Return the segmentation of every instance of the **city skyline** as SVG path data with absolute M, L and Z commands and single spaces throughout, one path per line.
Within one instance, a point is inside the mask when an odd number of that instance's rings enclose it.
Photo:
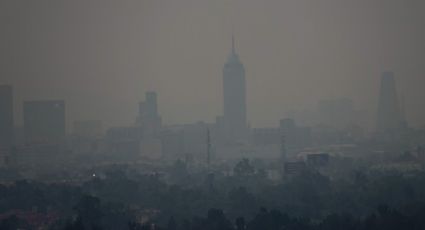
M 2 2 L 2 14 L 9 23 L 1 44 L 5 45 L 1 60 L 5 60 L 1 73 L 1 83 L 14 85 L 16 122 L 21 125 L 22 118 L 21 103 L 26 100 L 55 99 L 65 99 L 69 108 L 68 121 L 101 119 L 107 127 L 132 124 L 137 116 L 137 105 L 146 91 L 156 91 L 159 96 L 159 109 L 165 124 L 188 123 L 200 120 L 212 122 L 217 114 L 222 114 L 221 69 L 230 46 L 228 41 L 233 27 L 238 39 L 239 50 L 246 67 L 247 87 L 248 121 L 252 127 L 274 126 L 290 109 L 310 109 L 321 99 L 345 97 L 351 98 L 357 107 L 367 110 L 372 129 L 375 119 L 380 73 L 387 70 L 396 72 L 400 95 L 404 94 L 407 120 L 414 126 L 424 125 L 424 103 L 419 99 L 425 96 L 420 83 L 424 83 L 423 47 L 420 41 L 424 35 L 419 26 L 423 4 L 412 0 L 407 3 L 388 1 L 341 3 L 337 1 L 327 0 L 329 8 L 307 6 L 305 1 L 288 1 L 284 3 L 269 1 L 260 4 L 253 1 L 234 1 L 232 5 L 225 1 L 192 2 L 186 10 L 173 1 L 167 1 L 163 4 L 143 2 L 123 4 L 119 9 L 113 1 L 104 1 L 102 10 L 95 4 L 85 5 L 81 21 L 72 14 L 82 7 L 82 2 L 69 3 L 59 2 L 50 7 L 47 2 L 42 1 L 32 6 L 31 12 L 25 11 L 24 6 L 8 1 Z M 59 25 L 70 21 L 75 25 L 62 30 Z M 363 17 L 352 13 L 352 7 L 363 10 Z M 61 14 L 54 21 L 50 20 L 56 13 Z M 86 21 L 94 31 L 87 30 Z M 203 15 L 209 9 L 213 14 Z M 34 32 L 28 28 L 41 28 Z M 16 35 L 19 39 L 8 39 Z M 20 62 L 26 68 L 19 68 Z
M 425 1 L 418 0 L 95 0 L 0 0 L 0 230 L 29 229 L 73 230 L 189 230 L 338 230 L 425 229 L 425 148 Z

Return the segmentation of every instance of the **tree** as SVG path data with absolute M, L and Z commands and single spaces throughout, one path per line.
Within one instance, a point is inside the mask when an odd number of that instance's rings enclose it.
M 75 209 L 77 212 L 78 218 L 80 218 L 84 226 L 89 227 L 92 229 L 96 228 L 97 229 L 99 228 L 101 221 L 102 213 L 100 200 L 97 198 L 92 196 L 84 195 L 75 207 Z
M 243 217 L 238 217 L 236 220 L 236 229 L 239 230 L 244 230 L 246 229 L 246 225 L 245 220 Z
M 168 224 L 167 229 L 170 230 L 177 230 L 177 224 L 174 218 L 175 217 L 171 217 L 168 222 Z
M 5 219 L 0 222 L 0 229 L 5 230 L 12 230 L 19 229 L 20 223 L 19 219 L 14 215 Z

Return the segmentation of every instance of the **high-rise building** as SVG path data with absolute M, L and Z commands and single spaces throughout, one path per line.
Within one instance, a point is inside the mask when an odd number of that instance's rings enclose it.
M 245 70 L 243 65 L 240 61 L 235 49 L 234 37 L 232 35 L 232 48 L 223 69 L 223 98 L 224 102 L 223 117 L 224 128 L 226 138 L 230 140 L 235 140 L 242 139 L 246 136 L 247 130 L 246 101 L 246 91 Z
M 9 147 L 13 144 L 14 138 L 13 129 L 13 90 L 11 86 L 7 85 L 0 85 L 0 147 Z
M 377 118 L 377 131 L 380 133 L 391 133 L 398 132 L 405 122 L 403 121 L 399 105 L 395 81 L 393 72 L 384 72 L 381 77 L 381 85 L 379 99 Z
M 145 134 L 150 135 L 157 134 L 161 126 L 161 118 L 158 112 L 157 100 L 157 96 L 156 92 L 147 92 L 146 95 L 145 101 L 139 103 L 139 123 L 142 127 L 144 131 Z
M 24 127 L 26 142 L 29 143 L 51 143 L 60 141 L 64 140 L 65 136 L 65 102 L 61 100 L 49 100 L 45 101 L 28 101 L 24 102 Z

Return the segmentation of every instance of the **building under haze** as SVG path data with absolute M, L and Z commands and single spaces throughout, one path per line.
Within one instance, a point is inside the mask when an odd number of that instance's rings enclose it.
M 0 147 L 10 147 L 13 143 L 14 139 L 13 128 L 14 130 L 13 119 L 13 91 L 11 86 L 7 85 L 0 85 Z
M 380 90 L 378 107 L 377 120 L 377 132 L 383 134 L 397 134 L 405 124 L 405 121 L 403 121 L 403 116 L 400 107 L 397 94 L 396 85 L 394 75 L 392 72 L 384 72 L 381 77 L 381 86 Z
M 284 119 L 280 119 L 279 132 L 280 136 L 279 138 L 283 138 L 284 140 L 285 147 L 287 151 L 287 153 L 291 153 L 292 150 L 297 149 L 301 149 L 307 147 L 311 145 L 311 128 L 307 127 L 300 126 L 296 124 L 295 120 L 288 118 Z M 279 140 L 282 141 L 281 139 Z
M 147 92 L 145 97 L 145 101 L 139 103 L 139 118 L 138 122 L 141 126 L 143 130 L 143 133 L 149 136 L 156 135 L 159 131 L 161 127 L 161 118 L 158 112 L 157 100 L 157 96 L 156 92 Z
M 223 109 L 223 126 L 226 139 L 231 140 L 236 140 L 245 139 L 247 132 L 246 98 L 246 91 L 245 70 L 243 65 L 240 61 L 235 49 L 234 37 L 232 37 L 232 48 L 223 69 Z
M 26 142 L 30 144 L 33 143 L 53 143 L 64 140 L 65 136 L 65 102 L 61 100 L 48 100 L 44 101 L 28 101 L 24 102 L 24 129 Z

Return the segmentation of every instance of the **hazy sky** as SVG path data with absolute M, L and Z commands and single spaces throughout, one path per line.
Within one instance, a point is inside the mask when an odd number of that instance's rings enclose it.
M 395 72 L 399 92 L 404 94 L 408 120 L 414 125 L 425 125 L 425 0 L 194 0 L 36 0 L 0 0 L 0 83 L 12 84 L 15 88 L 17 123 L 21 123 L 22 101 L 30 99 L 66 99 L 68 120 L 102 119 L 106 125 L 121 125 L 132 124 L 136 118 L 138 101 L 144 99 L 145 90 L 158 91 L 159 109 L 165 123 L 182 123 L 200 121 L 213 121 L 217 115 L 222 113 L 222 67 L 230 50 L 232 27 L 235 33 L 237 50 L 246 69 L 248 118 L 253 127 L 275 126 L 288 110 L 313 107 L 320 98 L 349 97 L 353 99 L 357 107 L 367 109 L 372 118 L 376 110 L 380 71 L 391 70 Z

